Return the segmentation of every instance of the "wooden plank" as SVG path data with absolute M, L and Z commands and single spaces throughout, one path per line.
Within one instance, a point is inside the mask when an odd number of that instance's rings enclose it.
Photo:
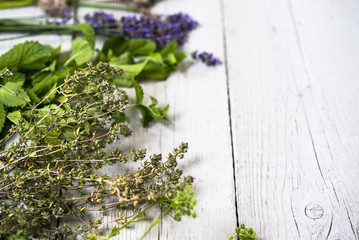
M 249 1 L 223 0 L 224 7 L 229 80 L 233 134 L 239 220 L 254 228 L 260 239 L 357 239 L 357 222 L 359 217 L 358 210 L 358 191 L 353 182 L 358 173 L 358 127 L 353 125 L 358 121 L 358 113 L 353 109 L 359 98 L 354 92 L 358 85 L 354 80 L 359 74 L 353 69 L 357 62 L 357 51 L 349 52 L 350 47 L 343 47 L 348 51 L 340 53 L 342 46 L 340 40 L 350 41 L 354 38 L 350 31 L 357 33 L 354 11 L 343 8 L 336 10 L 324 1 L 313 1 L 305 3 L 297 1 L 292 5 L 286 1 Z M 345 30 L 328 26 L 328 22 L 321 21 L 331 11 L 323 11 L 323 6 L 339 14 L 340 22 L 351 23 L 345 28 L 351 30 L 338 38 L 327 41 L 329 36 L 337 36 Z M 307 22 L 299 27 L 291 11 L 296 13 L 297 4 L 302 6 L 297 10 L 301 15 L 300 21 Z M 348 65 L 339 62 L 338 57 L 348 58 Z M 348 7 L 354 1 L 345 1 Z M 321 55 L 324 51 L 332 57 Z M 335 69 L 337 63 L 343 69 Z M 346 117 L 340 115 L 343 111 Z
M 143 85 L 147 100 L 150 95 L 155 96 L 162 105 L 170 103 L 169 117 L 170 121 L 152 124 L 149 128 L 143 128 L 139 121 L 132 121 L 130 125 L 134 131 L 133 136 L 121 142 L 120 148 L 139 147 L 148 149 L 150 153 L 157 153 L 161 152 L 165 155 L 183 141 L 189 142 L 190 150 L 187 156 L 180 165 L 184 169 L 184 173 L 193 175 L 196 179 L 194 186 L 198 203 L 196 209 L 198 213 L 198 218 L 194 220 L 188 217 L 183 218 L 182 222 L 176 222 L 169 217 L 165 218 L 161 224 L 152 229 L 146 239 L 225 239 L 226 235 L 234 231 L 236 224 L 236 219 L 234 203 L 234 189 L 229 120 L 224 66 L 209 68 L 200 64 L 193 64 L 190 59 L 181 66 L 181 71 L 173 74 L 167 81 L 159 82 L 144 82 Z M 185 48 L 186 51 L 203 50 L 212 51 L 223 60 L 223 46 L 220 7 L 218 0 L 184 1 L 172 0 L 159 3 L 153 11 L 157 13 L 175 13 L 179 11 L 188 12 L 192 17 L 200 22 L 201 26 L 193 32 Z M 137 223 L 133 229 L 128 229 L 115 239 L 138 239 L 149 225 L 149 221 L 142 223 Z M 104 170 L 111 175 L 116 175 L 121 170 L 112 168 Z M 213 10 L 211 13 L 197 10 L 203 5 Z M 79 15 L 84 16 L 90 9 L 79 9 Z M 139 120 L 139 113 L 132 110 L 130 114 Z M 111 213 L 105 220 L 115 217 L 115 213 Z M 154 211 L 151 216 L 159 216 L 159 212 Z M 124 14 L 114 12 L 116 18 Z M 214 31 L 219 34 L 213 35 Z M 213 227 L 215 222 L 217 226 Z
M 298 36 L 298 42 L 301 49 L 309 86 L 308 93 L 303 96 L 304 103 L 307 107 L 307 116 L 313 142 L 313 147 L 317 155 L 318 166 L 320 166 L 326 186 L 335 192 L 335 201 L 336 213 L 333 213 L 332 228 L 327 234 L 329 239 L 358 239 L 359 229 L 359 191 L 354 181 L 359 175 L 359 129 L 358 125 L 359 119 L 358 109 L 359 99 L 358 93 L 359 87 L 358 80 L 359 74 L 358 70 L 359 58 L 358 38 L 359 34 L 359 18 L 356 14 L 359 10 L 359 2 L 350 0 L 342 1 L 313 1 L 309 4 L 294 0 L 290 6 Z
M 224 64 L 218 67 L 210 68 L 198 63 L 172 76 L 167 82 L 167 97 L 172 107 L 173 133 L 169 131 L 164 132 L 161 141 L 163 146 L 172 139 L 170 146 L 181 141 L 188 141 L 190 146 L 189 162 L 184 164 L 185 170 L 196 178 L 195 188 L 198 200 L 197 212 L 199 217 L 194 220 L 185 217 L 181 223 L 176 223 L 168 218 L 164 219 L 161 228 L 161 239 L 225 239 L 227 235 L 234 231 L 236 224 L 236 220 L 234 200 L 234 190 L 232 157 L 225 69 Z M 191 52 L 195 50 L 212 52 L 223 60 L 223 40 L 220 7 L 220 0 L 199 0 L 195 1 L 171 0 L 161 2 L 155 7 L 155 12 L 175 13 L 182 11 L 187 13 L 199 22 L 200 26 L 191 34 L 188 42 L 185 46 L 186 51 Z

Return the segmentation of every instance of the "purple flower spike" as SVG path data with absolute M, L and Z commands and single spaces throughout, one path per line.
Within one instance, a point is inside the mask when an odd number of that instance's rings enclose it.
M 56 23 L 56 24 L 60 25 L 64 25 L 68 23 L 68 20 L 69 22 L 72 18 L 72 14 L 71 10 L 66 9 L 62 14 L 61 19 L 57 20 Z
M 134 16 L 126 16 L 121 18 L 121 29 L 120 34 L 128 38 L 138 37 L 139 38 L 145 38 L 150 39 L 154 41 L 160 46 L 164 46 L 174 40 L 177 40 L 178 45 L 183 45 L 187 40 L 188 33 L 194 29 L 198 26 L 198 22 L 194 21 L 186 14 L 180 13 L 175 14 L 166 16 L 162 15 L 157 15 L 155 18 L 147 16 L 142 16 L 138 17 Z
M 89 13 L 85 15 L 85 21 L 89 24 L 94 28 L 97 29 L 102 28 L 106 28 L 112 32 L 112 31 L 116 30 L 118 26 L 117 21 L 114 17 L 113 14 L 108 14 L 103 11 L 99 10 L 101 11 L 95 11 L 93 15 L 89 14 Z
M 192 53 L 191 54 L 192 58 L 196 60 L 199 60 L 206 64 L 208 66 L 214 66 L 218 65 L 222 63 L 220 59 L 218 58 L 214 58 L 212 53 L 204 52 L 198 54 L 198 52 L 196 51 Z

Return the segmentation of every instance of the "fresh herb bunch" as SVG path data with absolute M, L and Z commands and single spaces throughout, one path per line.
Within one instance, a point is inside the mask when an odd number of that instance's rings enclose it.
M 147 105 L 143 103 L 144 94 L 137 81 L 149 79 L 165 80 L 172 71 L 178 69 L 178 65 L 187 55 L 177 50 L 177 44 L 174 40 L 168 46 L 161 48 L 151 41 L 146 39 L 137 39 L 127 40 L 119 36 L 106 40 L 102 49 L 95 55 L 95 33 L 89 25 L 84 24 L 76 27 L 85 37 L 72 40 L 72 52 L 61 52 L 59 47 L 55 49 L 37 42 L 27 42 L 16 45 L 6 53 L 0 56 L 0 72 L 5 72 L 7 68 L 14 74 L 0 77 L 0 131 L 4 135 L 11 124 L 17 124 L 17 118 L 22 115 L 30 108 L 40 102 L 42 106 L 59 103 L 59 94 L 54 89 L 63 84 L 66 76 L 85 67 L 88 61 L 94 60 L 95 64 L 101 61 L 109 63 L 112 67 L 124 69 L 125 73 L 120 76 L 111 76 L 107 81 L 112 85 L 119 87 L 136 87 L 136 101 L 128 107 L 136 107 L 141 113 L 143 125 L 148 126 L 151 121 L 165 119 L 169 106 L 157 107 L 158 101 L 151 95 L 151 104 Z M 112 116 L 117 122 L 122 122 L 127 119 L 123 113 L 114 112 Z M 46 100 L 42 101 L 49 93 L 53 93 Z M 10 94 L 11 90 L 17 94 Z
M 86 239 L 97 239 L 102 226 L 113 222 L 121 226 L 113 228 L 107 238 L 120 234 L 121 229 L 132 223 L 146 219 L 146 211 L 155 206 L 162 208 L 164 214 L 174 211 L 173 219 L 178 220 L 184 215 L 197 216 L 193 210 L 196 201 L 190 188 L 194 177 L 183 175 L 183 171 L 177 168 L 178 160 L 183 158 L 189 147 L 184 142 L 163 161 L 161 155 L 154 155 L 146 159 L 146 150 L 129 150 L 127 154 L 118 147 L 108 152 L 104 152 L 105 145 L 119 140 L 121 136 L 128 136 L 132 133 L 126 124 L 113 121 L 111 113 L 124 110 L 127 104 L 124 92 L 109 84 L 108 79 L 122 74 L 122 70 L 111 68 L 107 63 L 99 63 L 95 66 L 91 65 L 81 71 L 77 71 L 52 91 L 59 94 L 59 103 L 41 107 L 41 102 L 34 106 L 17 119 L 18 124 L 13 126 L 5 138 L 0 141 L 0 146 L 4 146 L 17 133 L 19 140 L 0 153 L 1 166 L 0 171 L 0 239 L 28 239 L 32 237 L 44 237 L 52 239 L 63 239 L 74 238 L 78 235 Z M 134 172 L 125 171 L 116 177 L 100 174 L 98 170 L 106 165 L 122 164 L 121 169 L 125 168 L 128 161 L 139 162 L 141 166 Z M 96 211 L 104 212 L 110 209 L 118 209 L 119 213 L 118 217 L 108 222 L 102 222 L 102 218 L 95 220 L 91 219 L 89 212 Z M 72 227 L 63 224 L 58 226 L 51 223 L 69 216 L 76 216 L 80 223 Z M 156 219 L 145 234 L 160 220 Z M 49 93 L 42 101 L 46 101 L 52 93 Z
M 236 232 L 227 237 L 229 238 L 227 239 L 231 240 L 237 239 L 240 240 L 256 240 L 256 237 L 252 228 L 247 228 L 246 229 L 245 224 L 241 224 L 241 226 L 240 227 L 236 227 Z

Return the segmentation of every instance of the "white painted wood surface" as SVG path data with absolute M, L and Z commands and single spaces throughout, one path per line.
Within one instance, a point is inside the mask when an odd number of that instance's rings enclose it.
M 223 0 L 227 49 L 227 55 L 234 151 L 239 221 L 254 227 L 260 239 L 358 239 L 359 203 L 359 190 L 354 181 L 359 175 L 359 141 L 358 86 L 358 70 L 359 49 L 357 45 L 358 27 L 358 17 L 356 13 L 359 9 L 358 1 L 301 1 L 297 0 L 283 1 L 267 1 Z
M 203 65 L 186 63 L 165 82 L 144 82 L 145 94 L 156 96 L 161 104 L 170 103 L 169 122 L 154 124 L 148 128 L 142 128 L 139 122 L 132 121 L 133 136 L 121 143 L 124 148 L 133 147 L 148 148 L 149 153 L 166 153 L 183 140 L 190 143 L 190 152 L 181 165 L 187 173 L 196 177 L 195 187 L 198 202 L 198 219 L 185 218 L 180 222 L 175 222 L 167 217 L 149 233 L 146 239 L 226 239 L 226 235 L 234 231 L 237 221 L 253 227 L 259 239 L 277 240 L 298 239 L 316 239 L 345 240 L 358 239 L 359 221 L 359 189 L 355 184 L 359 174 L 359 73 L 358 69 L 359 63 L 359 2 L 354 0 L 315 0 L 311 1 L 289 0 L 165 0 L 154 7 L 154 12 L 165 13 L 187 12 L 202 25 L 192 33 L 185 51 L 203 50 L 210 51 L 224 60 L 225 64 L 215 68 L 208 68 Z M 138 239 L 149 224 L 145 222 L 123 232 L 117 239 Z M 61 36 L 32 37 L 50 45 L 65 44 L 65 49 L 69 49 L 71 37 Z M 2 11 L 0 17 L 22 16 L 42 13 L 34 7 Z M 1 43 L 0 52 L 4 52 L 20 40 Z M 104 170 L 115 175 L 120 169 L 111 168 Z M 79 14 L 83 16 L 89 9 L 80 9 Z M 131 112 L 132 116 L 139 117 L 138 112 Z M 115 211 L 107 219 L 117 216 Z M 98 47 L 102 44 L 99 38 Z

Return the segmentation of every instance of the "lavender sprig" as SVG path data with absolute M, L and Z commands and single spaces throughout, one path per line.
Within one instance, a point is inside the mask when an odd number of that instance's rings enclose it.
M 208 66 L 214 66 L 218 65 L 222 63 L 220 59 L 218 58 L 213 57 L 213 54 L 211 53 L 206 52 L 198 53 L 198 51 L 194 51 L 196 52 L 191 53 L 192 58 L 196 60 L 199 60 L 206 64 Z
M 187 42 L 188 37 L 188 33 L 198 26 L 198 22 L 194 20 L 187 14 L 181 12 L 176 14 L 166 16 L 162 15 L 152 16 L 126 16 L 121 18 L 118 23 L 112 14 L 107 14 L 102 11 L 97 11 L 93 14 L 85 14 L 85 21 L 99 31 L 102 30 L 110 30 L 110 33 L 118 34 L 130 39 L 135 38 L 144 38 L 152 40 L 162 47 L 167 45 L 174 40 L 177 40 L 177 42 L 180 46 Z
M 179 45 L 182 45 L 187 42 L 188 33 L 194 29 L 198 26 L 198 22 L 194 20 L 187 14 L 181 12 L 176 14 L 166 16 L 160 15 L 155 17 L 145 16 L 135 17 L 137 16 L 127 16 L 121 18 L 121 27 L 120 34 L 126 37 L 131 38 L 145 38 L 150 39 L 156 42 L 159 46 L 164 46 L 171 42 L 171 41 L 176 40 Z

